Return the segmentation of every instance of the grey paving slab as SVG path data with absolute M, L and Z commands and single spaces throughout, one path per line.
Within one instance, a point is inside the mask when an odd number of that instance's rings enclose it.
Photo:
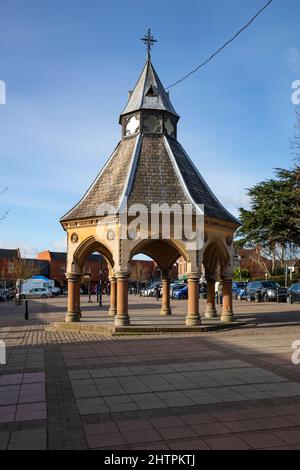
M 79 411 L 81 415 L 95 414 L 108 412 L 109 410 L 103 399 L 99 398 L 86 398 L 82 399 L 78 399 L 76 400 Z

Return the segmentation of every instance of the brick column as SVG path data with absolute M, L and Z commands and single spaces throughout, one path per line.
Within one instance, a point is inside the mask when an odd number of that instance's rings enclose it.
M 117 312 L 117 282 L 115 276 L 111 276 L 113 277 L 110 277 L 110 301 L 109 316 L 115 316 Z
M 188 275 L 188 313 L 186 319 L 186 326 L 199 326 L 201 323 L 199 312 L 199 273 L 192 273 Z
M 232 302 L 232 279 L 223 279 L 223 308 L 221 317 L 221 321 L 224 322 L 230 322 L 234 321 L 233 307 Z
M 212 319 L 210 318 L 215 318 L 217 317 L 217 313 L 215 303 L 215 280 L 213 279 L 208 279 L 207 282 L 207 304 L 205 314 L 205 318 Z
M 162 277 L 162 306 L 160 312 L 161 316 L 166 316 L 171 315 L 170 298 L 170 280 L 167 274 L 163 274 Z
M 81 274 L 77 273 L 67 273 L 66 276 L 68 283 L 68 308 L 65 319 L 66 322 L 76 322 L 80 321 L 81 314 L 80 311 L 80 282 Z
M 128 272 L 120 272 L 115 274 L 117 281 L 117 312 L 115 318 L 115 326 L 126 326 L 130 324 L 128 312 Z

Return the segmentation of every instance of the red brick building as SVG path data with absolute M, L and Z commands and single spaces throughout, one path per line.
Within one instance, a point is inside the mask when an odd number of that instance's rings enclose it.
M 103 286 L 107 286 L 109 279 L 109 271 L 105 259 L 98 254 L 93 254 L 86 258 L 83 270 L 82 287 L 86 290 L 88 289 L 89 277 L 91 281 L 91 289 L 94 290 L 100 279 L 100 270 L 102 270 L 102 278 Z M 66 287 L 67 284 L 65 275 L 66 271 L 66 252 L 54 252 L 46 250 L 37 254 L 37 260 L 42 260 L 49 263 L 48 276 L 50 279 L 55 281 L 56 285 L 62 288 Z M 137 259 L 129 261 L 130 281 L 133 283 L 138 283 L 146 284 L 155 279 L 160 279 L 161 275 L 161 270 L 155 261 L 151 260 L 138 260 Z M 176 279 L 178 275 L 177 264 L 175 264 L 171 272 L 171 278 Z
M 107 264 L 105 260 L 98 254 L 91 254 L 86 260 L 83 270 L 84 275 L 82 281 L 82 286 L 87 288 L 90 277 L 91 285 L 91 289 L 94 289 L 99 282 L 100 278 L 100 269 L 102 269 L 102 280 L 104 285 L 108 282 L 109 276 Z M 37 258 L 39 260 L 47 260 L 49 263 L 49 278 L 55 281 L 56 285 L 60 287 L 66 287 L 67 284 L 65 275 L 66 271 L 66 253 L 62 252 L 54 252 L 47 250 L 42 252 L 38 253 Z
M 13 283 L 10 278 L 9 273 L 9 268 L 10 262 L 11 262 L 15 259 L 21 257 L 19 249 L 0 249 L 0 288 L 6 288 L 13 287 Z
M 160 279 L 161 275 L 161 270 L 156 262 L 152 260 L 142 260 L 134 259 L 129 262 L 129 268 L 130 278 L 129 278 L 131 282 L 140 282 L 144 284 L 156 279 Z M 178 275 L 178 268 L 176 263 L 170 272 L 171 279 L 177 279 Z

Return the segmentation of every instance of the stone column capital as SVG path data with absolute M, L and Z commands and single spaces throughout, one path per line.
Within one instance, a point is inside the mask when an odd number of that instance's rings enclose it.
M 226 280 L 229 279 L 227 280 L 232 280 L 234 276 L 233 268 L 231 266 L 227 266 L 221 274 L 222 279 Z
M 115 278 L 118 279 L 123 280 L 127 280 L 129 276 L 129 273 L 126 271 L 119 271 L 121 272 L 116 272 L 115 274 Z
M 71 282 L 78 282 L 78 279 L 79 281 L 81 277 L 81 273 L 69 272 L 67 273 L 65 273 L 66 279 Z
M 188 281 L 197 282 L 199 282 L 200 276 L 200 274 L 198 273 L 188 273 L 187 276 L 188 277 Z

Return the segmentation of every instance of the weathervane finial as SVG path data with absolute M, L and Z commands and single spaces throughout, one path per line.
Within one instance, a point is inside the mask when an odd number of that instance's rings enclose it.
M 152 34 L 151 36 L 151 31 L 149 27 L 148 32 L 149 33 L 142 38 L 141 39 L 147 47 L 147 57 L 149 61 L 149 58 L 150 60 L 152 47 L 157 41 Z

